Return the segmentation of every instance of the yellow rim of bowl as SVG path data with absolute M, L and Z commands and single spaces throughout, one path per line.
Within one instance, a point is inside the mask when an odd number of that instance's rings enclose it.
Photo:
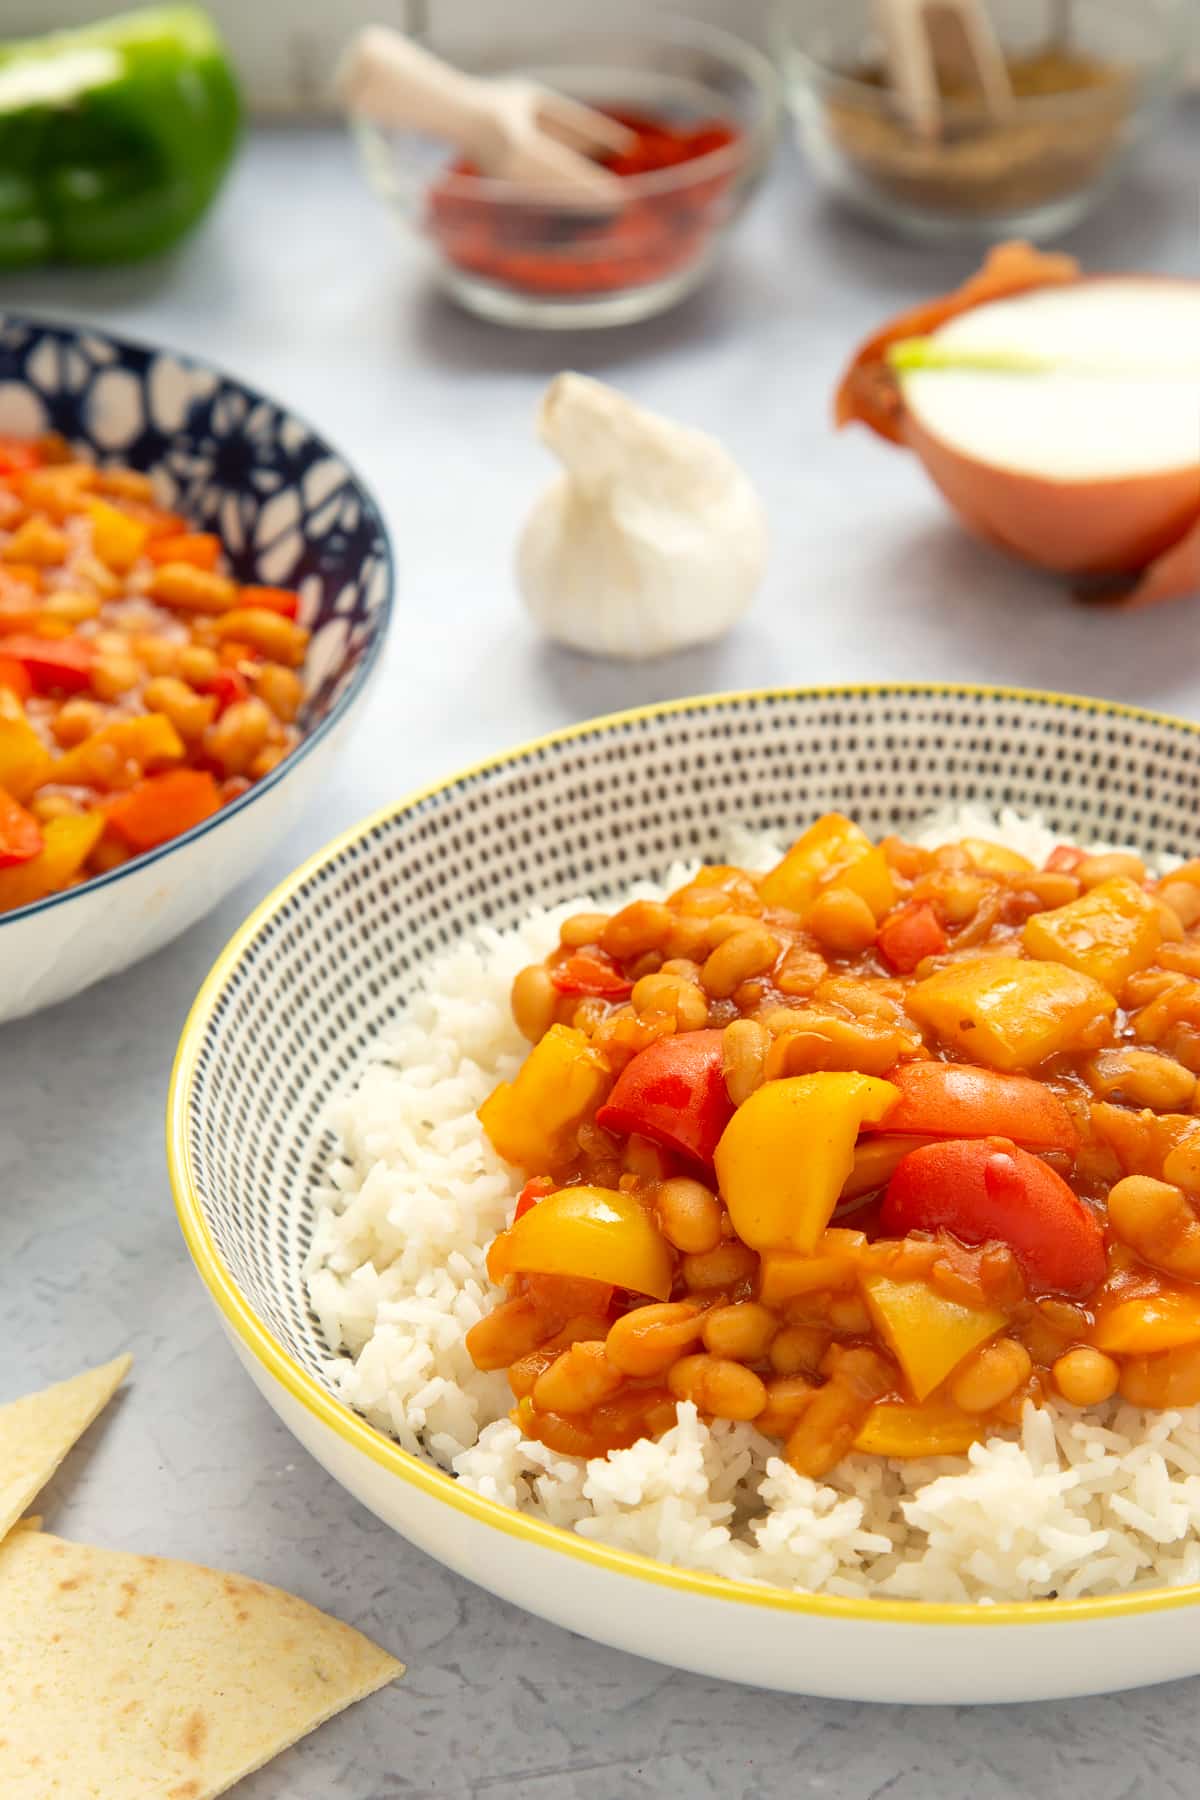
M 313 1417 L 346 1445 L 402 1481 L 480 1523 L 539 1548 L 569 1556 L 604 1571 L 704 1598 L 843 1621 L 988 1627 L 1093 1621 L 1182 1608 L 1200 1602 L 1200 1584 L 1079 1599 L 1005 1602 L 988 1605 L 843 1597 L 797 1593 L 669 1566 L 654 1559 L 589 1540 L 474 1493 L 449 1474 L 407 1452 L 330 1393 L 291 1358 L 260 1321 L 223 1262 L 209 1228 L 193 1181 L 187 1125 L 189 1096 L 209 1017 L 222 988 L 258 931 L 311 877 L 376 827 L 471 778 L 500 770 L 527 756 L 603 730 L 686 711 L 713 710 L 749 702 L 874 697 L 965 696 L 1046 704 L 1200 733 L 1200 726 L 1171 716 L 1103 700 L 1044 691 L 969 684 L 901 682 L 800 688 L 765 688 L 661 702 L 596 718 L 546 735 L 479 762 L 384 807 L 339 834 L 295 870 L 255 908 L 220 953 L 201 986 L 183 1028 L 172 1071 L 167 1106 L 167 1160 L 178 1219 L 191 1256 L 225 1322 L 265 1372 Z

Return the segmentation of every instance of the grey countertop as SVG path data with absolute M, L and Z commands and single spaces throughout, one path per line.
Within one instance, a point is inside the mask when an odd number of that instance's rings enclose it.
M 0 1033 L 0 1400 L 131 1349 L 137 1358 L 129 1388 L 65 1466 L 46 1498 L 49 1525 L 73 1537 L 237 1568 L 293 1590 L 370 1633 L 409 1662 L 408 1679 L 343 1716 L 243 1786 L 245 1800 L 506 1800 L 827 1795 L 839 1800 L 984 1800 L 1055 1793 L 1067 1800 L 1194 1794 L 1199 1687 L 1178 1685 L 1107 1699 L 972 1712 L 869 1708 L 751 1692 L 685 1675 L 573 1638 L 457 1579 L 377 1523 L 300 1450 L 239 1370 L 189 1263 L 172 1213 L 162 1151 L 164 1095 L 173 1048 L 188 1004 L 217 951 L 251 905 L 302 857 L 370 808 L 493 750 L 591 714 L 664 697 L 745 685 L 906 678 L 969 679 L 1075 689 L 1191 715 L 1200 714 L 1200 670 L 1192 653 L 1200 602 L 1129 618 L 1084 613 L 1055 588 L 961 536 L 911 463 L 861 432 L 835 438 L 827 425 L 831 383 L 847 350 L 889 311 L 961 279 L 974 259 L 888 243 L 824 209 L 787 152 L 715 280 L 680 310 L 636 328 L 579 337 L 513 334 L 474 322 L 437 297 L 361 186 L 346 142 L 331 133 L 256 134 L 217 215 L 175 261 L 139 271 L 25 275 L 0 284 L 0 305 L 80 319 L 205 354 L 295 405 L 348 451 L 384 502 L 403 569 L 400 604 L 382 678 L 350 751 L 283 850 L 211 917 L 152 960 L 65 1005 Z M 717 432 L 757 481 L 774 521 L 771 575 L 751 617 L 721 645 L 631 669 L 578 658 L 540 643 L 518 610 L 509 570 L 514 530 L 550 467 L 530 428 L 542 384 L 563 365 L 587 369 L 670 414 Z M 1140 163 L 1110 207 L 1067 245 L 1092 265 L 1197 274 L 1200 112 L 1194 104 Z

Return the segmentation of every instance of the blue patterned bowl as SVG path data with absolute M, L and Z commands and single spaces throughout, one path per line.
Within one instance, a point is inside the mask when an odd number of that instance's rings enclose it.
M 28 435 L 53 430 L 100 462 L 120 462 L 153 473 L 163 502 L 222 537 L 238 580 L 296 588 L 301 596 L 300 620 L 311 632 L 300 744 L 276 770 L 201 826 L 101 877 L 0 917 L 0 1022 L 61 1000 L 159 948 L 211 908 L 259 862 L 293 823 L 343 739 L 376 664 L 391 613 L 393 568 L 387 533 L 377 505 L 348 464 L 307 423 L 247 386 L 200 361 L 84 328 L 0 314 L 0 434 Z

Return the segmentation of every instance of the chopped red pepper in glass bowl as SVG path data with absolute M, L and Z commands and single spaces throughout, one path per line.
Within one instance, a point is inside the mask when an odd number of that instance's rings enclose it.
M 588 326 L 628 322 L 659 312 L 691 292 L 711 269 L 727 231 L 745 205 L 769 159 L 777 129 L 776 84 L 767 60 L 732 36 L 681 20 L 666 20 L 652 32 L 636 28 L 548 33 L 542 14 L 528 43 L 504 29 L 532 9 L 513 4 L 487 14 L 501 49 L 481 56 L 462 33 L 477 28 L 478 11 L 464 4 L 440 10 L 431 48 L 474 73 L 528 76 L 622 120 L 637 136 L 632 152 L 600 159 L 621 180 L 622 202 L 609 211 L 583 210 L 487 176 L 436 141 L 354 120 L 369 177 L 379 193 L 432 250 L 441 282 L 469 311 L 513 325 Z

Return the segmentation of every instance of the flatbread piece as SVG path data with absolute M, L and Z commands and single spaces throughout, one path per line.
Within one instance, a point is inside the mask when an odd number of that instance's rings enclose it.
M 7 1800 L 211 1800 L 338 1712 L 403 1674 L 403 1665 L 355 1631 L 292 1596 L 244 1577 L 181 1562 L 79 1545 L 39 1531 L 20 1530 L 0 1545 L 0 1794 Z
M 8 1531 L 56 1471 L 70 1449 L 105 1406 L 131 1366 L 132 1358 L 126 1353 L 107 1364 L 0 1407 L 0 1539 Z

